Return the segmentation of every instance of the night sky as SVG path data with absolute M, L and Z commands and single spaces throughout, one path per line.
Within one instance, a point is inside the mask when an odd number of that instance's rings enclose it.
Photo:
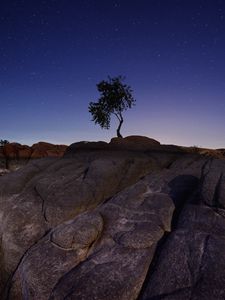
M 122 135 L 145 135 L 156 139 L 163 143 L 216 148 L 225 147 L 225 0 L 219 0 L 103 0 L 50 0 L 42 1 L 24 0 L 16 1 L 0 1 L 0 104 L 1 109 L 0 124 L 0 138 L 27 144 L 31 144 L 40 140 L 55 143 L 70 143 L 82 140 L 110 140 L 116 133 L 117 122 L 112 121 L 110 130 L 104 130 L 92 122 L 88 107 L 89 101 L 96 101 L 99 95 L 95 84 L 109 76 L 125 75 L 127 83 L 133 88 L 136 106 L 124 114 L 125 121 L 121 131 Z

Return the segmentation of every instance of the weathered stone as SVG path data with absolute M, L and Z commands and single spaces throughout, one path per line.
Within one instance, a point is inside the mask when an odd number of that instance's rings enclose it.
M 14 276 L 9 293 L 9 299 L 23 300 L 26 296 L 29 299 L 49 299 L 49 296 L 53 288 L 61 277 L 77 265 L 86 258 L 93 244 L 99 237 L 103 228 L 103 221 L 100 215 L 96 213 L 96 214 L 85 213 L 81 215 L 73 221 L 66 222 L 60 225 L 53 230 L 42 239 L 33 247 L 29 250 L 23 258 Z
M 129 137 L 121 138 L 112 138 L 109 144 L 109 148 L 114 149 L 118 149 L 138 151 L 145 151 L 159 148 L 160 144 L 159 142 L 153 139 L 142 136 L 127 136 Z
M 0 178 L 0 280 L 1 300 L 94 299 L 100 300 L 165 299 L 210 299 L 225 299 L 225 255 L 225 241 L 224 237 L 225 223 L 225 162 L 212 157 L 188 152 L 174 146 L 167 147 L 140 137 L 131 137 L 109 143 L 74 144 L 70 147 L 63 158 L 49 158 L 33 160 L 23 168 Z M 34 147 L 44 153 L 55 150 L 46 150 L 46 143 Z
M 89 258 L 79 266 L 72 269 L 69 273 L 64 275 L 54 289 L 50 299 L 61 299 L 65 298 L 78 299 L 136 299 L 143 283 L 157 243 L 163 235 L 165 230 L 171 230 L 167 226 L 171 222 L 174 206 L 172 200 L 166 195 L 159 195 L 166 208 L 166 211 L 161 210 L 161 206 L 154 203 L 158 199 L 156 197 L 150 201 L 148 200 L 150 196 L 147 182 L 143 180 L 120 193 L 97 209 L 104 220 L 104 230 L 99 241 L 95 246 Z M 148 201 L 148 209 L 143 204 Z M 124 207 L 127 199 L 128 205 Z M 125 200 L 120 203 L 120 199 Z
M 65 153 L 65 157 L 66 155 L 67 157 L 72 154 L 82 151 L 89 151 L 104 150 L 108 149 L 108 145 L 107 143 L 102 141 L 97 142 L 93 142 L 84 141 L 80 142 L 79 142 L 71 144 L 67 149 Z
M 172 232 L 160 246 L 157 250 L 157 254 L 152 268 L 150 267 L 140 299 L 185 299 L 207 299 L 211 300 L 216 299 L 222 300 L 225 296 L 225 270 L 225 256 L 223 255 L 225 247 L 224 231 L 225 229 L 225 211 L 223 207 L 224 200 L 224 186 L 223 182 L 224 166 L 224 161 L 209 159 L 202 165 L 200 179 L 198 185 L 188 194 L 186 199 L 183 198 L 182 208 L 177 203 L 177 213 L 175 210 Z
M 48 143 L 42 142 L 38 142 L 40 143 L 35 144 L 31 147 L 17 143 L 9 143 L 5 145 L 0 147 L 0 168 L 4 168 L 4 169 L 13 171 L 18 169 L 23 166 L 29 162 L 29 160 L 46 157 L 62 157 L 68 147 L 64 145 L 55 145 Z

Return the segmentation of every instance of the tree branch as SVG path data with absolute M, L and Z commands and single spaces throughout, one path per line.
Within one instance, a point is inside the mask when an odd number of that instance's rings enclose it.
M 117 113 L 113 113 L 116 116 L 119 121 L 121 121 L 122 118 L 121 114 L 120 117 L 118 115 Z M 121 118 L 120 117 L 121 117 Z
M 120 120 L 123 121 L 123 119 L 121 111 L 119 112 Z

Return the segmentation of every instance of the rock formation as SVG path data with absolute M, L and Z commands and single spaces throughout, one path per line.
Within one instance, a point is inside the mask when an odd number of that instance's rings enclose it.
M 104 142 L 83 142 L 72 144 L 62 158 L 45 158 L 31 161 L 18 171 L 0 177 L 0 299 L 7 300 L 37 299 L 42 300 L 81 299 L 114 300 L 201 299 L 225 299 L 225 240 L 223 240 L 225 228 L 225 161 L 214 157 L 191 153 L 178 146 L 164 146 L 153 140 L 138 136 L 112 141 L 108 144 Z
M 30 160 L 39 158 L 48 157 L 62 157 L 67 147 L 68 146 L 62 145 L 54 145 L 49 143 L 43 142 L 39 142 L 30 147 L 26 145 L 22 145 L 18 143 L 9 143 L 4 145 L 0 147 L 0 175 L 8 172 L 11 170 L 15 170 L 28 163 Z

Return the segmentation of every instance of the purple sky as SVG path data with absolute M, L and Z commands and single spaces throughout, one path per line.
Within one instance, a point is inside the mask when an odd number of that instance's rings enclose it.
M 103 130 L 92 122 L 88 109 L 88 103 L 99 99 L 95 84 L 109 76 L 126 75 L 126 83 L 133 88 L 137 106 L 124 113 L 125 122 L 121 131 L 123 135 L 145 135 L 156 139 L 163 143 L 218 148 L 225 148 L 225 0 L 122 0 L 118 1 L 82 0 L 51 0 L 45 1 L 19 0 L 17 1 L 0 1 L 0 85 L 1 89 L 0 100 L 1 107 L 0 130 L 0 138 L 27 144 L 31 144 L 41 140 L 57 143 L 70 143 L 81 140 L 109 140 L 115 135 L 116 121 L 112 120 L 111 130 Z

